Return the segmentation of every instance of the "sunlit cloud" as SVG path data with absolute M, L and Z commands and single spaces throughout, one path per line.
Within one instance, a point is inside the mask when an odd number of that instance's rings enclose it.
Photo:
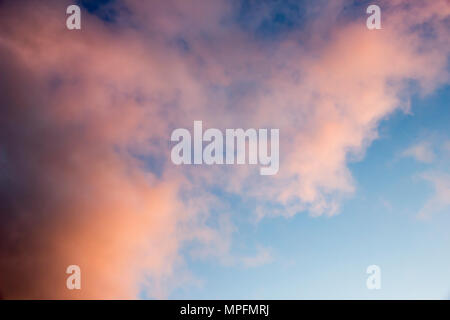
M 262 219 L 268 216 L 291 217 L 299 213 L 333 216 L 340 212 L 342 202 L 354 194 L 357 187 L 348 164 L 363 159 L 368 146 L 378 137 L 378 124 L 397 110 L 408 111 L 408 99 L 415 93 L 427 94 L 448 82 L 447 64 L 449 51 L 448 31 L 445 27 L 450 9 L 444 0 L 424 3 L 419 1 L 387 1 L 382 31 L 370 33 L 361 22 L 342 14 L 343 1 L 306 8 L 303 24 L 278 37 L 276 31 L 268 39 L 260 35 L 261 16 L 244 26 L 236 20 L 234 1 L 205 1 L 199 6 L 186 1 L 145 2 L 124 0 L 119 7 L 109 3 L 117 14 L 113 22 L 102 20 L 100 15 L 85 13 L 81 32 L 69 32 L 62 22 L 66 3 L 52 0 L 44 3 L 5 1 L 0 6 L 0 63 L 3 77 L 0 81 L 1 104 L 0 133 L 0 204 L 1 208 L 0 291 L 7 298 L 136 298 L 143 288 L 149 297 L 164 297 L 177 281 L 184 283 L 192 282 L 181 252 L 189 244 L 189 256 L 195 259 L 215 259 L 224 265 L 258 267 L 273 260 L 270 250 L 261 247 L 247 257 L 232 255 L 233 237 L 237 231 L 224 200 L 211 190 L 218 190 L 258 204 L 247 214 Z M 180 167 L 170 163 L 170 133 L 175 128 L 191 127 L 194 120 L 202 120 L 205 126 L 216 128 L 280 128 L 280 171 L 274 177 L 264 177 L 252 166 Z M 420 213 L 427 216 L 434 208 L 448 207 L 448 179 L 431 174 L 423 177 L 436 187 L 436 195 Z M 65 265 L 80 264 L 88 284 L 80 293 L 68 292 L 64 287 Z M 427 163 L 433 159 L 432 152 L 423 145 L 405 153 Z M 434 36 L 428 36 L 418 27 L 426 22 Z

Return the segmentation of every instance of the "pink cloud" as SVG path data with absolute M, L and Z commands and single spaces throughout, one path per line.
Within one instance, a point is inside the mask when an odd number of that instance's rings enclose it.
M 419 143 L 414 145 L 410 147 L 402 152 L 402 156 L 407 157 L 411 157 L 420 162 L 429 163 L 430 163 L 434 160 L 435 156 L 432 147 L 429 143 L 425 142 L 421 142 Z
M 450 210 L 450 175 L 442 172 L 427 172 L 421 175 L 421 177 L 432 185 L 434 189 L 434 194 L 427 201 L 422 208 L 418 214 L 419 218 L 428 218 L 432 215 L 436 213 L 442 212 L 444 210 Z
M 369 32 L 361 21 L 329 26 L 315 22 L 306 31 L 320 34 L 309 38 L 299 30 L 279 43 L 262 44 L 235 26 L 222 25 L 219 18 L 231 10 L 227 2 L 206 2 L 200 11 L 185 2 L 156 3 L 128 2 L 133 20 L 140 28 L 133 28 L 119 18 L 120 27 L 103 23 L 94 16 L 84 14 L 82 31 L 66 31 L 60 12 L 65 12 L 63 3 L 38 4 L 30 1 L 26 5 L 7 2 L 0 12 L 0 60 L 2 73 L 8 78 L 1 80 L 2 114 L 0 121 L 0 141 L 3 169 L 0 174 L 2 216 L 0 274 L 2 296 L 6 298 L 134 298 L 148 281 L 150 295 L 160 297 L 164 292 L 165 281 L 173 283 L 174 271 L 183 263 L 179 252 L 185 241 L 197 241 L 202 244 L 192 253 L 198 257 L 218 255 L 228 261 L 234 226 L 221 217 L 217 228 L 206 227 L 211 208 L 219 206 L 221 201 L 207 191 L 213 184 L 262 204 L 254 210 L 260 218 L 269 215 L 291 216 L 304 210 L 315 216 L 337 214 L 343 197 L 350 196 L 356 187 L 347 162 L 362 158 L 366 149 L 377 136 L 377 124 L 397 109 L 407 109 L 408 81 L 416 80 L 426 93 L 448 81 L 446 66 L 449 50 L 444 20 L 450 15 L 445 1 L 411 2 L 406 8 L 401 1 L 393 2 L 383 17 L 383 30 Z M 276 127 L 281 129 L 281 173 L 269 179 L 261 177 L 253 167 L 179 168 L 168 162 L 170 130 L 176 127 L 189 127 L 199 118 L 209 127 L 242 128 Z M 65 265 L 79 264 L 87 283 L 79 294 L 65 290 Z M 436 32 L 435 37 L 425 38 L 410 28 L 425 22 L 430 23 Z M 189 53 L 180 53 L 170 41 L 181 33 L 190 48 Z M 162 160 L 162 168 L 156 173 L 146 167 L 151 156 Z M 265 252 L 246 262 L 251 265 L 268 259 Z M 266 204 L 275 204 L 277 209 L 267 209 Z

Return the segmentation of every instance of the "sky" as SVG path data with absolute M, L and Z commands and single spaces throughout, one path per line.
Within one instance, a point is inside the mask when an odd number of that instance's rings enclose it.
M 450 110 L 449 53 L 450 4 L 448 0 L 422 1 L 291 1 L 287 0 L 247 1 L 156 1 L 114 0 L 92 1 L 6 1 L 0 3 L 0 299 L 448 299 L 450 295 Z M 280 167 L 276 175 L 263 176 L 256 165 L 175 165 L 171 160 L 171 132 L 178 128 L 192 129 L 195 120 L 202 121 L 204 128 L 277 128 L 280 133 Z M 67 290 L 65 269 L 73 264 L 81 266 L 82 290 Z M 66 8 L 75 2 L 81 9 L 81 30 L 66 29 Z M 372 3 L 381 7 L 381 29 L 368 30 L 366 8 Z M 381 269 L 381 289 L 368 290 L 366 268 L 375 264 Z

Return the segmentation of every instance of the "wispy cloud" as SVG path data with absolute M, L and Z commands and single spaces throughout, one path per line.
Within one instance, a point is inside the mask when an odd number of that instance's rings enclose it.
M 269 248 L 259 247 L 257 252 L 255 256 L 244 257 L 242 260 L 243 265 L 248 268 L 252 268 L 261 266 L 271 262 L 273 259 L 271 251 Z
M 363 158 L 366 149 L 377 136 L 378 123 L 403 106 L 412 92 L 408 85 L 413 79 L 423 93 L 428 93 L 448 81 L 447 63 L 449 51 L 447 20 L 450 9 L 446 1 L 400 1 L 386 1 L 382 32 L 369 32 L 360 20 L 342 16 L 343 2 L 321 3 L 305 13 L 301 28 L 292 30 L 283 37 L 265 41 L 237 22 L 231 1 L 205 1 L 196 7 L 185 1 L 121 1 L 116 21 L 107 23 L 96 15 L 83 14 L 83 30 L 74 33 L 64 29 L 62 1 L 1 1 L 0 30 L 1 97 L 0 140 L 2 169 L 0 173 L 0 255 L 0 290 L 5 298 L 108 298 L 137 297 L 143 279 L 150 279 L 149 296 L 158 283 L 176 275 L 177 266 L 183 265 L 180 251 L 186 243 L 199 242 L 192 252 L 196 257 L 211 256 L 225 263 L 229 258 L 234 225 L 223 218 L 217 218 L 218 223 L 211 228 L 212 213 L 223 200 L 211 195 L 213 187 L 248 200 L 255 200 L 260 218 L 270 215 L 292 216 L 302 211 L 315 216 L 338 214 L 342 200 L 354 192 L 355 184 L 347 163 Z M 231 168 L 182 168 L 171 165 L 168 144 L 171 128 L 191 126 L 199 118 L 212 128 L 281 128 L 281 161 L 279 174 L 268 180 L 249 167 Z M 64 282 L 64 266 L 76 263 L 85 271 L 88 285 L 79 293 L 69 292 L 59 285 Z M 432 176 L 426 178 L 436 186 L 436 196 L 432 204 L 447 205 L 448 181 Z M 270 253 L 261 249 L 256 256 L 241 260 L 249 267 L 270 261 Z M 433 37 L 424 36 L 416 26 L 424 24 L 433 30 Z M 426 160 L 431 156 L 421 151 L 412 154 Z
M 419 213 L 419 218 L 428 218 L 432 215 L 438 213 L 449 211 L 450 213 L 450 175 L 446 173 L 442 172 L 428 172 L 421 175 L 421 177 L 432 185 L 434 189 L 434 193 L 432 197 L 428 200 L 422 208 Z
M 416 161 L 426 163 L 432 163 L 435 158 L 435 154 L 432 146 L 431 143 L 423 141 L 411 146 L 405 150 L 401 153 L 401 156 L 406 157 L 411 157 L 415 159 Z

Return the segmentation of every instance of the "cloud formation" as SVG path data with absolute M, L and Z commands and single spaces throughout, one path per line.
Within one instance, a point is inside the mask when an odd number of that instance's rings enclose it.
M 248 268 L 252 268 L 261 266 L 271 262 L 273 259 L 271 252 L 271 250 L 267 248 L 260 247 L 258 250 L 257 254 L 254 256 L 245 257 L 243 260 L 243 265 Z
M 429 163 L 433 162 L 435 156 L 434 152 L 430 143 L 424 141 L 416 144 L 410 147 L 403 151 L 401 155 L 404 157 L 411 157 L 420 162 Z
M 0 4 L 1 105 L 0 134 L 0 205 L 1 209 L 0 290 L 5 298 L 136 298 L 143 288 L 156 298 L 164 294 L 164 281 L 170 281 L 181 262 L 180 249 L 188 240 L 200 243 L 194 254 L 228 256 L 233 226 L 219 215 L 217 228 L 208 226 L 212 208 L 220 207 L 221 201 L 209 191 L 213 186 L 259 203 L 254 213 L 260 218 L 269 215 L 289 216 L 306 211 L 315 216 L 337 214 L 342 198 L 352 194 L 355 188 L 347 162 L 361 159 L 367 146 L 376 138 L 378 123 L 400 108 L 407 109 L 407 99 L 417 86 L 424 95 L 448 81 L 447 62 L 449 51 L 447 38 L 449 7 L 446 1 L 388 1 L 383 8 L 383 31 L 367 31 L 364 20 L 348 17 L 342 9 L 344 2 L 322 3 L 304 9 L 305 21 L 302 27 L 267 39 L 261 37 L 263 18 L 243 27 L 237 20 L 234 2 L 206 1 L 200 6 L 184 1 L 145 2 L 129 0 L 109 4 L 115 13 L 113 21 L 101 20 L 102 14 L 83 14 L 82 31 L 65 30 L 65 3 L 59 1 L 23 2 L 5 1 Z M 202 120 L 206 126 L 220 128 L 280 128 L 280 173 L 272 178 L 261 177 L 253 167 L 178 168 L 170 163 L 170 133 L 173 128 L 191 127 L 194 120 Z M 71 292 L 65 289 L 65 267 L 70 264 L 81 265 L 85 285 L 81 292 Z M 246 259 L 248 265 L 267 261 L 264 253 L 256 259 Z M 269 5 L 263 12 L 275 10 Z
M 419 218 L 429 218 L 433 214 L 441 212 L 450 209 L 450 175 L 446 173 L 442 172 L 427 172 L 420 175 L 423 179 L 431 184 L 434 190 L 433 196 L 426 202 L 422 208 L 419 213 Z

